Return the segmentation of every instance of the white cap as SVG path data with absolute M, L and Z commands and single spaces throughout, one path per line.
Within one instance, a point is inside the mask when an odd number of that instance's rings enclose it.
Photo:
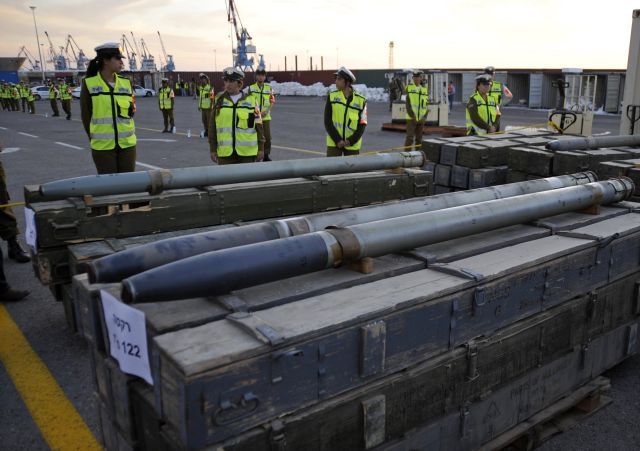
M 102 52 L 117 53 L 119 56 L 124 57 L 120 48 L 120 43 L 118 42 L 106 42 L 106 43 L 99 45 L 93 49 L 97 52 Z
M 477 81 L 491 82 L 492 77 L 488 74 L 482 74 L 475 77 L 476 82 Z
M 228 67 L 223 70 L 223 79 L 228 78 L 232 80 L 240 80 L 244 79 L 245 74 L 244 73 L 241 69 L 234 67 Z
M 351 81 L 352 83 L 356 81 L 356 77 L 355 76 L 350 70 L 343 66 L 338 69 L 338 71 L 334 73 L 334 75 L 339 76 L 343 78 Z

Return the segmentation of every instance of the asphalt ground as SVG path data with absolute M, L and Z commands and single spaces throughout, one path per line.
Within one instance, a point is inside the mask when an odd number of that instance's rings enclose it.
M 49 372 L 95 437 L 100 437 L 97 403 L 95 399 L 88 350 L 84 342 L 67 330 L 62 305 L 54 301 L 48 289 L 35 278 L 30 264 L 18 264 L 6 259 L 6 246 L 3 245 L 5 272 L 12 287 L 31 290 L 30 296 L 21 302 L 5 306 L 11 321 L 15 322 L 31 348 L 48 369 L 26 366 L 26 372 Z M 68 121 L 61 117 L 52 117 L 48 101 L 36 102 L 37 115 L 29 115 L 18 112 L 0 112 L 0 144 L 7 150 L 0 156 L 8 178 L 8 188 L 13 202 L 23 200 L 22 188 L 26 184 L 38 184 L 57 179 L 95 173 L 87 138 L 79 121 L 79 102 L 72 102 L 73 120 Z M 594 450 L 605 449 L 640 449 L 640 429 L 637 425 L 640 409 L 640 357 L 634 357 L 605 374 L 611 378 L 613 403 L 570 431 L 555 438 L 542 447 L 547 450 L 556 449 Z M 177 97 L 175 111 L 177 134 L 162 134 L 162 116 L 158 110 L 156 98 L 142 98 L 137 100 L 138 111 L 135 118 L 137 129 L 139 171 L 152 167 L 173 168 L 211 164 L 206 140 L 198 138 L 201 129 L 200 114 L 193 99 Z M 32 404 L 40 389 L 32 387 L 23 399 L 15 386 L 21 386 L 21 380 L 12 380 L 5 366 L 0 362 L 0 450 L 47 449 L 52 445 L 51 430 L 43 430 L 42 424 L 52 425 L 49 416 L 61 416 L 70 436 L 82 437 L 73 430 L 87 428 L 70 420 L 64 422 L 69 411 L 60 410 L 60 403 L 40 400 L 40 404 Z M 272 159 L 276 160 L 324 156 L 325 138 L 322 118 L 324 102 L 321 98 L 279 97 L 273 111 L 272 131 L 273 141 Z M 387 149 L 403 145 L 404 134 L 380 130 L 382 123 L 390 120 L 387 103 L 369 103 L 369 124 L 364 136 L 363 152 Z M 546 111 L 516 108 L 504 108 L 503 125 L 520 126 L 545 123 Z M 593 133 L 618 133 L 619 117 L 614 115 L 595 116 Z M 451 125 L 464 125 L 464 108 L 456 103 L 450 118 Z M 20 229 L 24 230 L 23 207 L 15 207 Z M 16 348 L 14 358 L 22 362 L 24 349 Z M 77 443 L 77 449 L 89 449 L 88 443 Z M 12 335 L 0 335 L 10 340 Z

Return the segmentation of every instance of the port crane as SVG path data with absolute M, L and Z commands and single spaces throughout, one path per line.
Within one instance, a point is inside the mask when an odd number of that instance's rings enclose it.
M 254 59 L 252 56 L 250 59 L 249 55 L 256 54 L 256 46 L 251 43 L 252 38 L 245 26 L 243 25 L 234 0 L 228 0 L 226 5 L 227 7 L 228 22 L 233 26 L 235 37 L 235 43 L 232 35 L 232 50 L 234 65 L 244 71 L 250 70 L 253 71 Z
M 140 38 L 140 44 L 142 49 L 141 58 L 141 70 L 154 72 L 156 69 L 154 58 L 150 52 L 143 38 Z
M 30 66 L 31 66 L 30 70 L 33 71 L 39 71 L 41 70 L 40 63 L 28 50 L 25 46 L 21 46 L 19 50 L 17 57 L 19 58 L 23 56 L 26 57 L 27 61 L 28 61 Z
M 161 70 L 171 72 L 175 70 L 175 64 L 173 59 L 173 55 L 167 54 L 161 35 L 159 31 L 157 31 L 158 36 L 161 44 L 162 53 L 164 57 L 165 64 L 161 66 Z
M 68 70 L 68 66 L 67 61 L 64 55 L 64 47 L 60 45 L 60 52 L 56 51 L 54 46 L 47 31 L 43 31 L 48 41 L 49 45 L 49 52 L 51 60 L 54 66 L 54 70 L 59 71 L 64 71 Z
M 70 33 L 67 37 L 65 52 L 68 61 L 72 60 L 76 62 L 76 69 L 79 71 L 86 71 L 89 61 L 82 49 L 78 45 Z
M 127 38 L 125 34 L 122 34 L 121 43 L 122 46 L 129 64 L 129 70 L 133 72 L 138 70 L 137 57 L 137 52 L 135 52 L 133 47 Z

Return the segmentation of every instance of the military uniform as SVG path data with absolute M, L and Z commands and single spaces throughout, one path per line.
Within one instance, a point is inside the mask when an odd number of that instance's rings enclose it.
M 175 126 L 174 115 L 174 100 L 175 94 L 173 90 L 167 85 L 160 88 L 158 92 L 159 106 L 163 116 L 164 126 L 163 133 L 172 132 Z
M 265 140 L 264 147 L 264 161 L 270 161 L 271 143 L 271 132 L 270 128 L 271 120 L 271 108 L 274 102 L 273 92 L 271 86 L 267 83 L 262 83 L 262 85 L 255 83 L 250 85 L 248 91 L 256 97 L 257 104 L 260 109 L 262 117 Z
M 0 209 L 0 238 L 8 242 L 8 254 L 10 258 L 18 262 L 23 263 L 30 261 L 29 257 L 21 247 L 17 240 L 17 236 L 19 232 L 15 215 L 10 207 L 4 207 Z M 10 203 L 10 197 L 7 189 L 5 172 L 1 160 L 0 162 L 0 204 L 4 205 Z
M 469 99 L 466 110 L 466 119 L 467 135 L 483 135 L 488 133 L 491 126 L 495 127 L 497 116 L 497 106 L 494 98 L 488 95 L 484 99 L 482 96 L 477 90 Z
M 254 96 L 248 92 L 244 93 L 240 91 L 232 97 L 226 90 L 216 96 L 209 125 L 209 140 L 212 157 L 219 165 L 254 162 L 261 160 L 264 154 L 264 136 L 261 115 Z M 239 69 L 230 67 L 223 70 L 223 77 L 226 82 L 241 82 L 245 74 Z
M 57 87 L 52 83 L 49 86 L 49 98 L 51 107 L 53 112 L 53 116 L 59 116 L 59 111 L 57 101 L 59 97 L 59 91 Z
M 405 148 L 413 145 L 418 149 L 421 145 L 424 125 L 428 110 L 428 91 L 427 87 L 420 84 L 416 85 L 413 81 L 406 87 L 406 113 L 405 117 L 406 121 L 406 129 Z M 421 77 L 423 73 L 420 71 L 414 71 L 413 77 Z
M 27 100 L 30 114 L 34 114 L 36 113 L 35 102 L 35 97 L 32 91 L 28 86 L 27 89 Z
M 17 85 L 13 84 L 11 86 L 11 97 L 12 111 L 19 111 L 20 109 L 20 92 Z
M 367 111 L 366 98 L 352 89 L 350 94 L 347 98 L 342 90 L 336 90 L 329 93 L 325 106 L 324 117 L 324 122 L 326 133 L 327 157 L 358 155 L 362 145 L 362 138 L 367 122 Z M 355 82 L 355 77 L 348 69 L 341 67 L 335 75 L 351 83 Z M 346 141 L 345 147 L 337 147 L 341 141 Z
M 496 131 L 500 131 L 500 120 L 501 116 L 500 107 L 502 101 L 504 85 L 500 82 L 492 79 L 491 86 L 488 95 L 494 99 L 496 106 L 496 120 L 494 126 L 496 127 Z
M 80 100 L 82 121 L 86 132 L 89 137 L 93 160 L 99 174 L 130 172 L 135 170 L 137 139 L 135 133 L 135 124 L 133 118 L 135 111 L 135 105 L 132 85 L 129 79 L 115 74 L 115 82 L 113 86 L 105 81 L 99 72 L 97 75 L 85 78 L 82 83 Z M 95 48 L 99 56 L 110 57 L 114 55 L 122 57 L 119 47 L 119 43 L 108 43 Z
M 25 86 L 23 81 L 18 86 L 21 102 L 22 113 L 26 113 L 27 112 L 28 102 L 28 98 L 30 90 L 29 87 Z
M 201 117 L 204 131 L 202 136 L 208 137 L 209 124 L 211 116 L 212 100 L 215 97 L 213 88 L 209 82 L 208 78 L 203 73 L 199 77 L 206 83 L 198 85 L 198 108 L 201 112 Z
M 71 91 L 70 87 L 63 81 L 59 86 L 59 93 L 61 101 L 63 111 L 65 112 L 67 121 L 71 119 L 71 102 L 72 98 Z
M 8 106 L 7 89 L 7 85 L 4 81 L 0 87 L 0 99 L 2 106 L 3 111 L 5 111 L 9 110 Z

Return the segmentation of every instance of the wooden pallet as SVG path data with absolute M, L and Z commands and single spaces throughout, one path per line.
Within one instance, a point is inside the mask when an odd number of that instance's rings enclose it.
M 573 428 L 586 418 L 613 402 L 611 398 L 604 394 L 610 389 L 610 382 L 608 378 L 600 376 L 523 422 L 484 445 L 481 449 L 482 451 L 505 450 L 513 451 L 532 450 L 559 433 L 565 432 Z

